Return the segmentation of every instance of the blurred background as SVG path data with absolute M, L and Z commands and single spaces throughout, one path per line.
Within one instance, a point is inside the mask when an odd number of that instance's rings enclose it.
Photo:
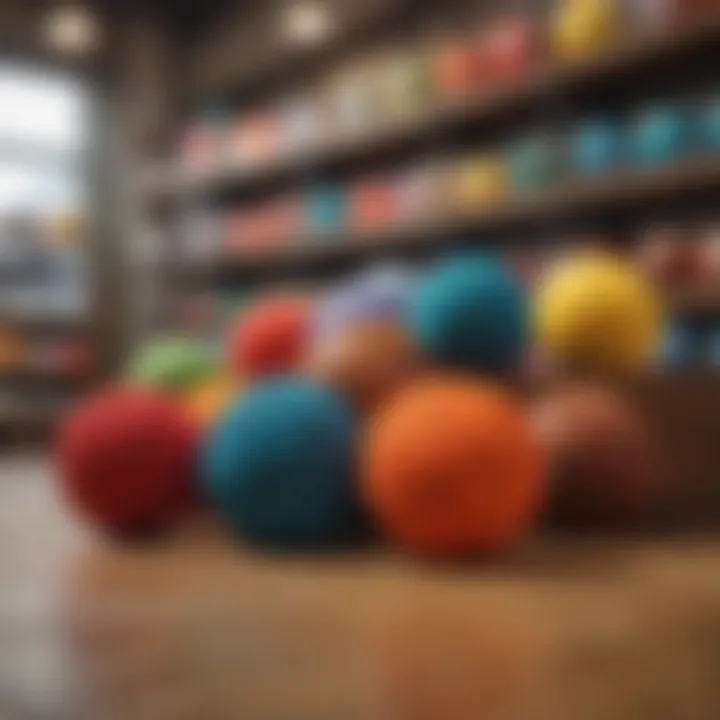
M 0 436 L 3 498 L 0 502 L 0 649 L 0 718 L 413 718 L 718 718 L 718 539 L 697 541 L 671 531 L 717 529 L 720 511 L 720 0 L 16 0 L 0 0 Z M 467 249 L 490 250 L 506 261 L 532 296 L 545 269 L 581 248 L 612 248 L 632 269 L 606 268 L 598 286 L 634 316 L 623 327 L 652 326 L 649 295 L 657 294 L 663 309 L 662 336 L 649 361 L 616 382 L 650 428 L 660 460 L 649 526 L 662 529 L 658 545 L 620 533 L 568 543 L 552 535 L 499 567 L 489 562 L 469 584 L 464 568 L 393 564 L 385 554 L 293 560 L 218 549 L 217 538 L 187 534 L 143 554 L 99 540 L 58 503 L 44 461 L 67 408 L 121 377 L 150 378 L 176 400 L 211 371 L 220 381 L 192 412 L 196 435 L 172 437 L 181 416 L 147 421 L 141 405 L 91 406 L 65 456 L 101 456 L 103 473 L 82 458 L 66 475 L 88 480 L 84 498 L 107 531 L 148 530 L 121 523 L 135 494 L 164 520 L 189 500 L 154 496 L 152 453 L 179 458 L 210 427 L 231 394 L 274 366 L 265 354 L 228 381 L 228 345 L 264 345 L 270 324 L 305 325 L 311 302 L 339 307 L 344 282 L 375 313 L 383 292 L 401 294 L 431 261 Z M 633 475 L 646 480 L 642 432 L 600 401 L 584 425 L 561 407 L 570 446 L 576 425 L 592 490 L 611 494 L 612 511 L 633 505 Z M 357 334 L 340 384 L 392 383 L 425 367 L 397 338 Z M 562 318 L 566 336 L 589 334 L 602 345 L 634 348 L 635 339 L 594 324 L 603 315 L 581 290 L 602 276 L 592 268 L 569 289 L 577 307 Z M 499 374 L 514 387 L 542 376 L 544 358 L 528 353 L 524 338 Z M 237 321 L 255 299 L 282 299 L 242 337 Z M 381 273 L 360 293 L 356 280 L 381 265 Z M 442 506 L 443 492 L 420 497 L 430 511 Z M 281 397 L 279 419 L 302 431 Z M 561 296 L 548 314 L 571 306 Z M 597 444 L 604 422 L 615 430 Z M 301 499 L 279 507 L 305 511 Z M 582 397 L 569 410 L 594 406 Z
M 1 436 L 13 444 L 47 436 L 79 389 L 115 373 L 135 346 L 160 332 L 189 332 L 213 342 L 253 294 L 277 287 L 318 289 L 382 258 L 415 265 L 457 246 L 493 247 L 508 257 L 530 285 L 547 260 L 569 247 L 610 243 L 628 255 L 660 285 L 673 323 L 655 364 L 666 372 L 713 371 L 720 363 L 719 293 L 720 243 L 715 199 L 720 188 L 720 89 L 714 76 L 720 23 L 713 0 L 450 2 L 277 0 L 263 3 L 167 1 L 144 2 L 57 2 L 3 3 L 0 78 L 0 275 L 0 412 Z

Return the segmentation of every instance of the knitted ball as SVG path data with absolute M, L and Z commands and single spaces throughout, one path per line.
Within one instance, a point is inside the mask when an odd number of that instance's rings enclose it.
M 189 506 L 194 493 L 192 485 L 195 445 L 195 435 L 192 425 L 175 404 L 154 391 L 135 389 L 114 389 L 105 391 L 83 403 L 69 417 L 62 428 L 58 449 L 58 462 L 63 492 L 83 516 L 99 526 L 114 531 L 142 531 L 165 526 Z
M 201 428 L 206 428 L 212 425 L 237 395 L 240 389 L 239 383 L 234 379 L 221 373 L 209 379 L 185 397 L 184 406 L 191 419 Z
M 593 174 L 612 170 L 619 164 L 623 156 L 623 129 L 620 123 L 612 118 L 598 117 L 587 121 L 581 125 L 573 135 L 570 142 L 570 150 L 571 162 L 573 170 L 581 174 Z
M 492 257 L 474 253 L 441 262 L 420 284 L 410 303 L 408 316 L 410 329 L 421 349 L 437 362 L 462 369 L 500 372 L 512 369 L 518 364 L 526 337 L 528 324 L 526 296 L 521 284 L 506 266 Z
M 538 507 L 544 487 L 544 465 L 541 451 L 522 413 L 511 398 L 493 387 L 460 378 L 435 378 L 420 382 L 402 392 L 382 409 L 370 428 L 363 450 L 362 465 L 363 492 L 370 509 L 381 525 L 398 543 L 417 553 L 444 554 L 490 553 L 505 549 L 524 532 Z
M 216 364 L 210 351 L 204 344 L 189 338 L 177 337 L 158 339 L 142 347 L 131 361 L 127 377 L 135 384 L 171 393 L 183 393 L 199 385 L 216 371 Z
M 647 509 L 658 493 L 658 469 L 648 428 L 635 408 L 620 395 L 605 388 L 591 385 L 573 384 L 559 389 L 537 402 L 531 413 L 533 424 L 551 460 L 552 486 L 546 513 L 552 521 L 565 526 L 614 525 L 635 520 Z
M 354 324 L 366 321 L 399 319 L 403 317 L 414 286 L 414 276 L 403 267 L 391 265 L 379 265 L 363 272 L 330 290 L 318 304 L 313 317 L 313 337 L 315 341 L 321 341 L 330 336 L 343 331 Z
M 349 524 L 354 521 L 354 493 L 352 477 L 352 457 L 355 423 L 350 407 L 329 389 L 298 379 L 274 379 L 255 386 L 233 404 L 210 434 L 201 457 L 201 474 L 203 486 L 212 505 L 231 529 L 249 540 L 260 544 L 289 547 L 322 544 L 340 539 Z
M 304 228 L 309 232 L 321 233 L 326 232 L 330 233 L 335 232 L 343 227 L 347 212 L 347 196 L 341 186 L 328 185 L 312 187 L 304 200 Z
M 652 289 L 630 263 L 608 253 L 592 252 L 581 252 L 564 259 L 552 267 L 539 284 L 536 300 L 536 328 L 539 346 L 567 365 L 584 369 L 611 370 L 630 368 L 643 364 L 649 359 L 658 343 L 660 327 L 659 307 Z
M 551 39 L 553 52 L 556 57 L 567 60 L 575 60 L 589 56 L 608 47 L 617 33 L 619 23 L 618 14 L 618 4 L 604 0 L 584 0 L 580 2 L 566 2 L 554 3 L 555 9 L 551 22 Z
M 294 369 L 304 351 L 307 338 L 309 318 L 308 301 L 303 296 L 288 294 L 275 294 L 262 297 L 251 305 L 231 330 L 228 340 L 228 351 L 231 370 L 238 375 L 260 376 L 272 374 L 281 374 Z
M 561 150 L 561 144 L 551 137 L 535 136 L 515 142 L 507 150 L 505 158 L 507 180 L 511 186 L 523 190 L 547 187 L 557 182 L 565 171 L 565 159 Z
M 701 139 L 704 147 L 714 151 L 720 150 L 720 97 L 714 96 L 704 101 L 700 108 L 700 125 Z
M 698 145 L 698 130 L 695 117 L 682 106 L 668 103 L 649 107 L 639 114 L 629 129 L 629 146 L 634 162 L 645 165 L 656 165 L 676 160 L 691 153 Z
M 366 413 L 374 410 L 414 377 L 421 367 L 421 362 L 408 334 L 396 320 L 375 320 L 356 323 L 345 330 L 333 335 L 318 343 L 305 366 L 307 374 L 337 390 L 350 400 L 354 407 Z

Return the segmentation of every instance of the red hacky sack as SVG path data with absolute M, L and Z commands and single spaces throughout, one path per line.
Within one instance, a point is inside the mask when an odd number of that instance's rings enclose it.
M 110 389 L 88 400 L 72 413 L 63 426 L 58 445 L 58 462 L 63 493 L 80 514 L 98 526 L 112 531 L 129 532 L 164 528 L 193 505 L 196 497 L 193 481 L 197 431 L 181 410 L 170 400 L 152 391 L 135 389 Z

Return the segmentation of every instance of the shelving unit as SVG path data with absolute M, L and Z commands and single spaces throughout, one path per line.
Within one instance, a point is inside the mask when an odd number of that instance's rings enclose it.
M 275 273 L 294 276 L 313 275 L 360 260 L 380 255 L 397 257 L 415 252 L 439 251 L 456 241 L 498 247 L 513 244 L 531 245 L 540 241 L 531 234 L 502 241 L 490 241 L 491 234 L 516 229 L 531 229 L 533 225 L 546 225 L 553 220 L 576 221 L 599 215 L 610 215 L 638 205 L 667 203 L 685 197 L 720 192 L 720 157 L 699 157 L 655 169 L 622 171 L 609 176 L 581 179 L 546 190 L 531 192 L 503 199 L 494 206 L 472 212 L 441 216 L 405 225 L 399 225 L 368 231 L 343 231 L 291 238 L 287 243 L 269 248 L 224 256 L 210 263 L 185 263 L 174 269 L 175 279 L 187 283 L 204 283 L 236 277 L 250 283 L 255 275 L 262 282 Z M 681 311 L 685 306 L 720 308 L 720 293 L 697 292 L 693 302 L 670 303 Z
M 88 331 L 89 323 L 86 319 L 69 317 L 61 315 L 44 314 L 6 313 L 0 313 L 0 328 L 24 331 L 29 333 L 58 334 L 81 333 Z
M 229 192 L 242 192 L 275 183 L 294 182 L 298 173 L 313 170 L 317 171 L 349 164 L 364 156 L 377 156 L 400 145 L 411 148 L 426 139 L 468 124 L 491 123 L 501 116 L 539 103 L 549 96 L 562 95 L 579 86 L 607 83 L 645 68 L 655 62 L 669 63 L 685 54 L 720 41 L 720 12 L 684 26 L 659 29 L 636 37 L 627 38 L 603 53 L 572 63 L 555 63 L 506 83 L 428 110 L 416 116 L 396 122 L 369 135 L 335 141 L 323 147 L 276 158 L 271 162 L 255 167 L 228 166 L 191 171 L 180 164 L 148 169 L 146 192 L 151 200 L 179 200 L 197 197 L 210 197 Z
M 670 165 L 625 169 L 591 177 L 575 177 L 545 189 L 520 192 L 511 190 L 491 204 L 468 211 L 453 209 L 405 222 L 361 230 L 351 227 L 320 233 L 300 232 L 270 246 L 195 258 L 184 257 L 173 244 L 172 222 L 190 208 L 252 205 L 260 199 L 304 187 L 329 173 L 355 177 L 357 167 L 385 168 L 414 158 L 431 156 L 440 139 L 457 136 L 463 141 L 465 131 L 522 124 L 524 114 L 548 113 L 548 106 L 581 108 L 596 91 L 605 96 L 651 75 L 701 63 L 720 47 L 720 10 L 701 18 L 621 38 L 608 50 L 575 62 L 552 62 L 513 80 L 452 101 L 439 99 L 439 104 L 350 138 L 344 137 L 247 167 L 231 163 L 192 171 L 178 163 L 153 168 L 145 175 L 146 208 L 164 228 L 168 247 L 165 278 L 172 294 L 228 286 L 245 290 L 288 280 L 317 280 L 335 277 L 371 260 L 383 258 L 398 260 L 428 257 L 443 250 L 469 246 L 542 248 L 578 233 L 610 232 L 620 238 L 632 236 L 639 223 L 673 219 L 676 209 L 692 216 L 713 211 L 720 188 L 720 155 L 697 154 Z M 667 307 L 680 314 L 720 316 L 720 295 L 714 288 L 667 292 Z
M 23 447 L 45 442 L 53 436 L 64 414 L 72 405 L 75 399 L 91 387 L 95 380 L 90 372 L 68 372 L 49 367 L 29 366 L 10 367 L 0 368 L 0 447 Z M 50 331 L 58 333 L 58 328 L 53 326 Z
M 91 378 L 89 373 L 79 373 L 59 371 L 47 368 L 29 366 L 27 367 L 10 367 L 0 370 L 0 382 L 11 382 L 16 385 L 27 384 L 50 386 L 59 386 L 69 388 L 79 388 L 88 384 Z
M 96 307 L 94 272 L 96 245 L 91 221 L 93 157 L 90 138 L 94 123 L 94 104 L 98 87 L 80 65 L 62 65 L 33 53 L 16 58 L 5 49 L 0 66 L 2 131 L 0 141 L 0 169 L 4 181 L 0 201 L 0 231 L 2 290 L 0 301 L 0 444 L 10 445 L 43 439 L 56 428 L 62 412 L 73 404 L 94 381 L 101 353 L 96 340 Z M 28 112 L 32 113 L 37 122 L 28 121 Z

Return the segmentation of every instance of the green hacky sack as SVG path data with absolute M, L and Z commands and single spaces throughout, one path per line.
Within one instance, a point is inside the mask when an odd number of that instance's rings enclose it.
M 131 383 L 173 394 L 183 394 L 192 390 L 217 372 L 217 364 L 212 352 L 203 342 L 191 338 L 179 337 L 167 337 L 150 342 L 140 349 L 131 361 L 126 376 Z

